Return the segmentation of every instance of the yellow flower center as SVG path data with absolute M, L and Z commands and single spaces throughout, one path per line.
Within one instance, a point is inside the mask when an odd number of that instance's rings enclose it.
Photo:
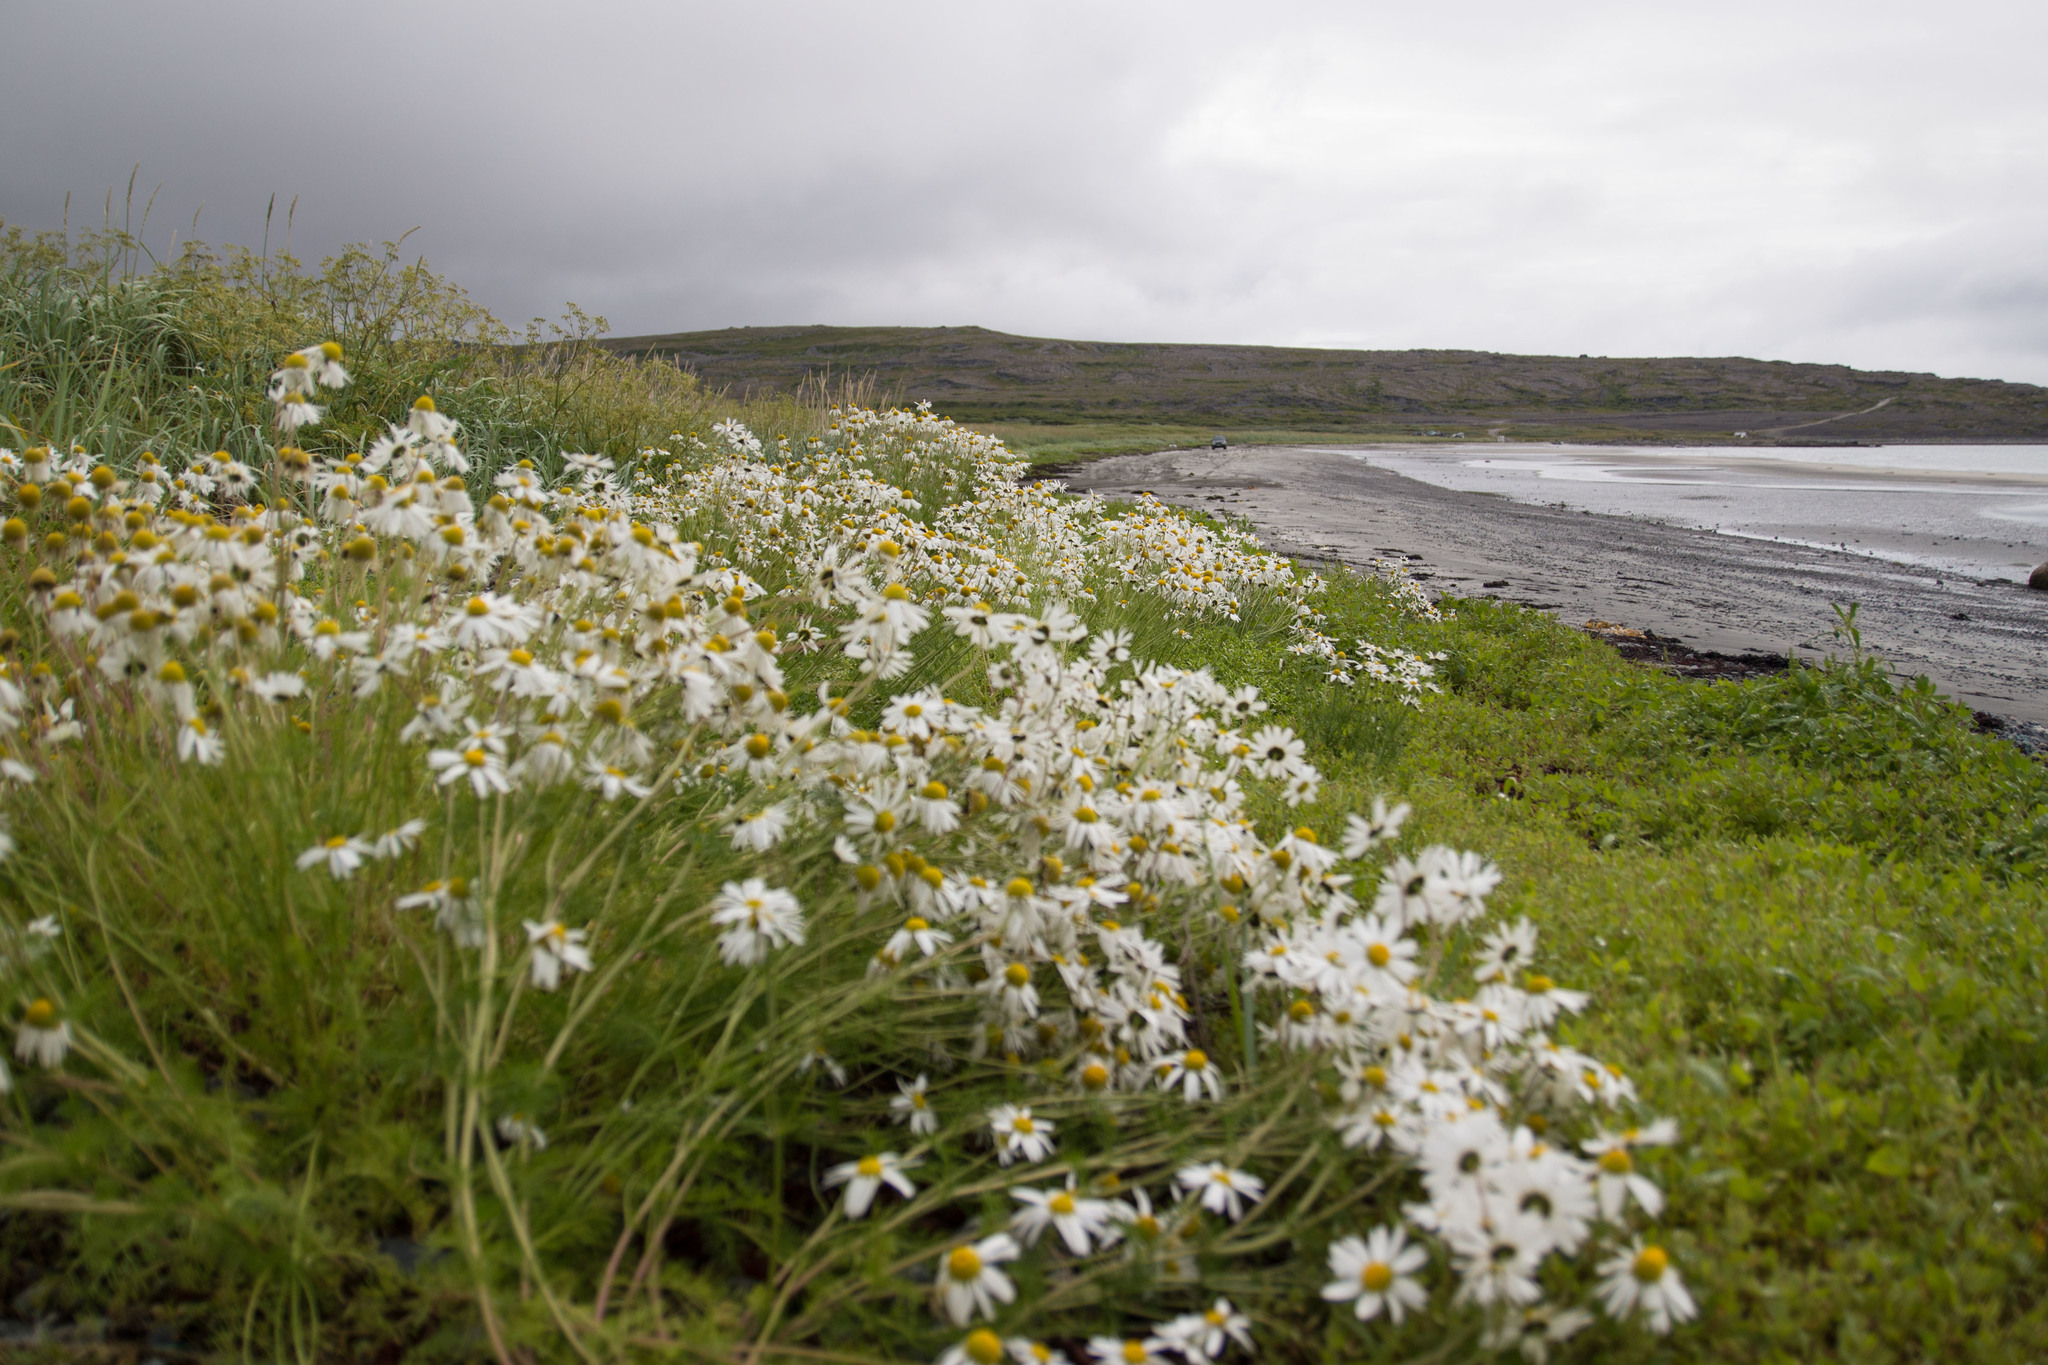
M 1374 943 L 1367 950 L 1368 960 L 1374 967 L 1383 968 L 1390 962 L 1392 955 L 1391 951 L 1385 944 Z
M 891 811 L 882 810 L 877 812 L 874 818 L 874 827 L 878 832 L 887 833 L 893 830 L 896 824 L 896 817 Z
M 1004 976 L 1011 987 L 1020 988 L 1026 985 L 1030 978 L 1030 972 L 1028 967 L 1021 963 L 1011 963 L 1005 969 Z
M 1123 1360 L 1130 1365 L 1143 1365 L 1151 1357 L 1141 1341 L 1133 1339 L 1124 1341 L 1121 1353 Z
M 1661 1279 L 1668 1269 L 1669 1261 L 1667 1253 L 1659 1247 L 1652 1245 L 1644 1248 L 1635 1259 L 1632 1266 L 1632 1273 L 1638 1280 L 1646 1284 L 1654 1283 Z
M 879 1158 L 872 1156 L 862 1158 L 858 1163 L 857 1170 L 860 1176 L 872 1179 L 881 1177 L 883 1167 Z
M 967 1337 L 964 1346 L 965 1354 L 978 1365 L 997 1365 L 1002 1358 L 1003 1348 L 1001 1340 L 994 1332 L 987 1329 L 978 1329 Z
M 973 1281 L 980 1275 L 982 1268 L 981 1259 L 973 1249 L 968 1247 L 960 1247 L 951 1252 L 947 1260 L 947 1273 L 950 1278 L 961 1281 Z
M 1209 1061 L 1204 1051 L 1197 1049 L 1189 1049 L 1186 1054 L 1184 1062 L 1185 1069 L 1192 1072 L 1198 1072 L 1207 1069 Z
M 37 1028 L 48 1028 L 56 1019 L 57 1011 L 53 1003 L 48 998 L 38 998 L 28 1006 L 25 1015 L 25 1021 L 29 1026 Z
M 928 921 L 920 917 L 914 916 L 907 920 L 904 927 L 910 932 L 915 933 L 923 932 L 930 927 Z
M 1035 1131 L 1035 1126 L 1033 1121 L 1027 1114 L 1016 1118 L 1013 1123 L 1013 1128 L 1015 1132 L 1028 1135 Z
M 1554 987 L 1554 982 L 1546 976 L 1538 974 L 1530 974 L 1525 979 L 1525 990 L 1531 994 L 1540 994 L 1550 992 Z
M 464 760 L 470 767 L 481 767 L 485 765 L 487 760 L 486 750 L 480 748 L 472 748 L 463 753 Z
M 1395 1277 L 1392 1267 L 1385 1262 L 1371 1261 L 1364 1266 L 1360 1274 L 1360 1282 L 1365 1290 L 1375 1293 L 1384 1293 L 1391 1285 Z
M 1082 1070 L 1081 1079 L 1085 1088 L 1095 1090 L 1103 1089 L 1107 1084 L 1109 1076 L 1108 1069 L 1099 1063 L 1091 1063 Z
M 927 784 L 922 790 L 922 796 L 928 800 L 944 800 L 948 794 L 948 788 L 941 782 L 935 780 Z
M 1072 1196 L 1064 1191 L 1054 1195 L 1048 1202 L 1048 1206 L 1051 1212 L 1058 1215 L 1066 1215 L 1071 1214 L 1075 1211 L 1076 1205 Z
M 1005 889 L 1009 896 L 1017 898 L 1025 898 L 1030 896 L 1034 889 L 1030 880 L 1022 877 L 1016 877 L 1008 882 Z
M 1629 1174 L 1633 1168 L 1632 1158 L 1626 1149 L 1617 1147 L 1604 1152 L 1600 1157 L 1598 1163 L 1602 1171 L 1608 1174 L 1620 1176 Z
M 467 615 L 473 617 L 481 617 L 489 614 L 490 608 L 487 602 L 480 597 L 474 597 L 467 602 L 465 609 Z

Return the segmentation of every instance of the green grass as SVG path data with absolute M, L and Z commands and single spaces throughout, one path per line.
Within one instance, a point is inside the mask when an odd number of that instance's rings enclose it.
M 1208 448 L 1213 437 L 1223 434 L 1233 445 L 1344 444 L 1409 439 L 1412 433 L 1394 427 L 1335 430 L 1204 428 L 1151 422 L 1054 424 L 998 421 L 972 424 L 1003 438 L 1010 448 L 1028 457 L 1034 465 L 1061 464 L 1122 454 L 1146 453 L 1171 448 Z
M 808 433 L 822 425 L 817 406 L 792 397 L 730 402 L 665 363 L 624 361 L 591 343 L 603 323 L 572 307 L 558 323 L 530 323 L 522 341 L 421 260 L 405 263 L 396 244 L 350 248 L 313 270 L 292 259 L 188 244 L 177 261 L 138 273 L 133 242 L 116 232 L 70 242 L 0 226 L 0 435 L 15 445 L 79 446 L 129 459 L 139 450 L 226 451 L 240 458 L 265 459 L 263 384 L 280 355 L 319 335 L 344 346 L 353 383 L 334 397 L 325 424 L 305 431 L 303 444 L 317 456 L 362 449 L 418 395 L 427 394 L 464 427 L 472 486 L 487 488 L 496 471 L 525 457 L 551 475 L 565 449 L 628 458 L 734 415 L 769 433 Z
M 1510 876 L 1506 913 L 1529 915 L 1600 1007 L 1575 1030 L 1579 1044 L 1629 1065 L 1654 1109 L 1679 1119 L 1686 1142 L 1660 1172 L 1670 1183 L 1672 1241 L 1696 1270 L 1705 1316 L 1663 1348 L 1672 1360 L 2018 1360 L 2048 1347 L 2042 1288 L 2048 1237 L 2048 999 L 2042 988 L 2048 941 L 2048 768 L 1973 730 L 1966 714 L 1919 689 L 1896 693 L 1866 661 L 1740 684 L 1676 682 L 1642 669 L 1538 614 L 1476 600 L 1456 603 L 1447 625 L 1410 628 L 1410 641 L 1449 651 L 1449 692 L 1413 713 L 1390 781 L 1377 748 L 1351 760 L 1327 740 L 1313 756 L 1338 778 L 1322 804 L 1355 805 L 1386 785 L 1404 792 L 1433 838 L 1493 850 Z M 1312 737 L 1329 699 L 1305 672 L 1218 633 L 1187 649 L 1229 679 L 1260 682 Z M 1370 590 L 1338 582 L 1354 623 L 1387 634 Z

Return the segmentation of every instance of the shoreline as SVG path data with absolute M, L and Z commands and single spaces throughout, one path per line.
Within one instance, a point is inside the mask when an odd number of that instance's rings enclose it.
M 1374 559 L 1400 558 L 1434 594 L 1495 598 L 1550 612 L 1566 623 L 1609 622 L 1704 658 L 1820 657 L 1834 648 L 1835 603 L 1857 602 L 1864 643 L 1903 677 L 1926 675 L 1950 698 L 1974 711 L 2035 726 L 2048 725 L 2048 599 L 2021 584 L 1954 578 L 1931 583 L 1909 566 L 1863 554 L 1753 539 L 1637 518 L 1518 502 L 1497 494 L 1440 488 L 1330 449 L 1276 446 L 1116 455 L 1036 474 L 1063 480 L 1074 491 L 1125 497 L 1146 491 L 1173 505 L 1246 518 L 1272 550 L 1295 558 L 1369 568 Z

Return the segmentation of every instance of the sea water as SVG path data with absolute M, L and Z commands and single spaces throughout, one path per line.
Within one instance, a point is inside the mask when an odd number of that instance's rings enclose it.
M 1742 536 L 1863 554 L 1892 562 L 1915 577 L 2024 580 L 2033 566 L 2048 560 L 2048 445 L 1892 445 L 1853 447 L 1690 447 L 1472 444 L 1351 448 L 1341 452 L 1426 483 L 1604 514 L 1633 516 Z

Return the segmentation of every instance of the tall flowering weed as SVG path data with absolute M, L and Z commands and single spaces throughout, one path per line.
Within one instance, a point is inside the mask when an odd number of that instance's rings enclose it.
M 571 453 L 552 477 L 525 463 L 471 485 L 461 431 L 425 398 L 358 452 L 319 459 L 293 444 L 349 376 L 335 346 L 290 355 L 270 383 L 277 441 L 262 461 L 0 451 L 14 514 L 1 529 L 19 581 L 0 684 L 9 834 L 6 967 L 20 1075 L 6 1133 L 23 1152 L 0 1203 L 99 1216 L 234 1217 L 220 1189 L 235 1143 L 175 1116 L 251 1076 L 266 1095 L 307 1084 L 215 1011 L 198 976 L 173 1021 L 147 1018 L 123 965 L 174 980 L 200 919 L 175 905 L 108 909 L 93 856 L 70 860 L 80 810 L 206 790 L 286 798 L 242 813 L 271 932 L 364 984 L 346 1010 L 418 1021 L 402 1076 L 372 1086 L 412 1154 L 414 1229 L 448 1247 L 496 1355 L 545 1338 L 589 1358 L 682 1339 L 756 1351 L 885 1335 L 948 1360 L 1215 1359 L 1275 1337 L 1302 1351 L 1301 1304 L 1322 1299 L 1364 1332 L 1420 1318 L 1536 1359 L 1602 1312 L 1665 1331 L 1694 1312 L 1679 1271 L 1647 1230 L 1664 1203 L 1645 1159 L 1676 1132 L 1639 1114 L 1629 1078 L 1555 1036 L 1588 999 L 1540 971 L 1534 926 L 1487 916 L 1501 873 L 1480 855 L 1403 840 L 1404 806 L 1316 829 L 1320 773 L 1254 690 L 1134 656 L 1126 633 L 1087 624 L 1110 601 L 1178 620 L 1237 619 L 1253 597 L 1283 604 L 1297 650 L 1343 683 L 1381 683 L 1415 703 L 1434 685 L 1422 656 L 1319 635 L 1315 580 L 1238 534 L 1145 503 L 1118 509 L 1025 482 L 1002 444 L 917 411 L 837 410 L 823 435 L 769 442 L 734 422 L 645 453 L 630 467 Z M 713 1309 L 700 1282 L 713 1225 L 763 1254 L 741 1299 Z M 110 1125 L 88 1156 L 58 1141 L 86 1102 Z M 131 799 L 109 775 L 118 751 L 157 778 Z M 256 1286 L 245 1322 L 297 1313 Z

